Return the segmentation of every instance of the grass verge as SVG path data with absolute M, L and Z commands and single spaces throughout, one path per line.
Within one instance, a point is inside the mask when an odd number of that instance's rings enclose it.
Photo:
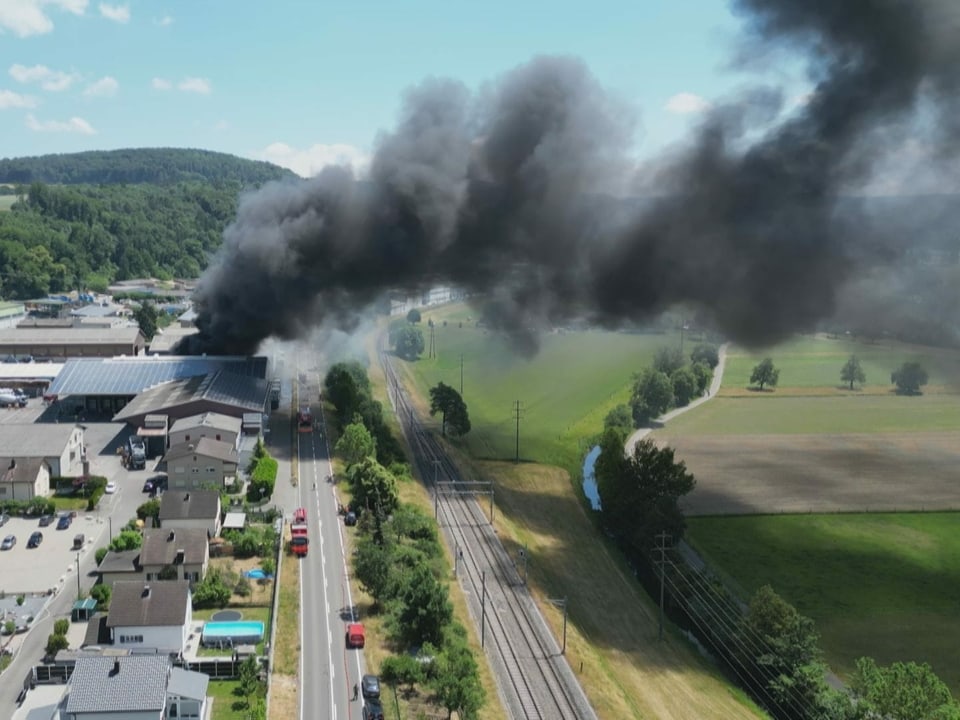
M 276 617 L 276 644 L 273 655 L 273 671 L 271 675 L 270 701 L 269 720 L 288 720 L 293 717 L 299 717 L 298 675 L 300 653 L 299 606 L 299 564 L 296 559 L 289 556 L 282 561 L 280 572 L 279 605 Z
M 956 696 L 960 695 L 960 669 L 956 662 L 956 641 L 960 634 L 960 619 L 956 614 L 956 588 L 960 582 L 960 534 L 956 533 L 960 516 L 955 513 L 879 514 L 763 516 L 689 519 L 689 538 L 713 565 L 723 568 L 746 598 L 763 584 L 769 584 L 803 614 L 815 620 L 829 665 L 843 677 L 852 672 L 856 658 L 868 655 L 883 664 L 900 661 L 928 662 Z

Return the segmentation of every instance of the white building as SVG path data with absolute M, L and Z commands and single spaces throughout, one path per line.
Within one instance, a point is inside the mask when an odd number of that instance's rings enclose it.
M 192 610 L 189 583 L 178 581 L 143 582 L 139 581 L 116 581 L 113 586 L 107 624 L 113 646 L 132 650 L 153 651 L 163 654 L 178 655 L 182 653 L 186 645 L 192 623 Z
M 170 446 L 189 443 L 197 443 L 200 439 L 205 437 L 231 445 L 236 449 L 239 445 L 242 423 L 240 418 L 214 412 L 207 412 L 197 415 L 193 415 L 176 420 L 169 430 L 168 439 Z
M 82 427 L 69 423 L 38 423 L 24 424 L 2 423 L 0 427 L 0 446 L 7 455 L 14 455 L 19 459 L 35 459 L 45 461 L 49 467 L 50 475 L 54 477 L 73 477 L 82 475 L 84 437 Z

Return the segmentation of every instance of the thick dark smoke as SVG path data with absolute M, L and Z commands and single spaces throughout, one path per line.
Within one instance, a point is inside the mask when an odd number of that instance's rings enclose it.
M 837 197 L 864 184 L 883 150 L 879 139 L 903 133 L 923 115 L 924 142 L 935 143 L 940 157 L 955 153 L 960 130 L 957 109 L 960 51 L 957 0 L 741 0 L 735 4 L 749 27 L 743 57 L 787 49 L 806 53 L 815 90 L 802 108 L 784 112 L 778 92 L 760 89 L 712 110 L 687 148 L 642 179 L 658 196 L 641 201 L 614 201 L 603 193 L 628 168 L 631 115 L 602 89 L 578 60 L 538 57 L 474 97 L 457 82 L 432 80 L 409 92 L 398 128 L 379 140 L 367 179 L 358 182 L 348 169 L 328 168 L 309 182 L 270 185 L 242 200 L 236 221 L 227 229 L 221 256 L 203 277 L 197 296 L 203 349 L 215 353 L 252 353 L 265 337 L 294 338 L 323 321 L 347 328 L 387 289 L 416 290 L 449 283 L 483 296 L 489 316 L 515 337 L 529 339 L 534 328 L 575 317 L 610 326 L 641 319 L 678 302 L 697 303 L 733 339 L 759 346 L 809 328 L 832 312 L 836 294 L 851 269 L 851 248 L 862 247 L 874 229 L 837 218 Z

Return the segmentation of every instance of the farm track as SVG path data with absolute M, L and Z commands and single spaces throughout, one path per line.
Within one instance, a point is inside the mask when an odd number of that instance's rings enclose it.
M 433 493 L 439 524 L 452 548 L 459 554 L 457 576 L 465 592 L 470 610 L 482 639 L 508 713 L 511 717 L 535 720 L 551 718 L 581 718 L 592 720 L 596 715 L 533 599 L 515 564 L 497 537 L 491 524 L 473 494 L 480 486 L 463 480 L 457 468 L 435 437 L 425 430 L 400 384 L 389 355 L 381 348 L 379 356 L 387 381 L 387 389 L 421 476 Z

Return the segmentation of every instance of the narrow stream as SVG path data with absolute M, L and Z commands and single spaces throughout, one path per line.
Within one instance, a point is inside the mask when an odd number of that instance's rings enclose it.
M 602 449 L 598 445 L 593 447 L 584 459 L 582 475 L 583 477 L 582 485 L 585 496 L 589 499 L 592 509 L 597 511 L 601 510 L 600 498 L 594 472 L 594 467 Z

